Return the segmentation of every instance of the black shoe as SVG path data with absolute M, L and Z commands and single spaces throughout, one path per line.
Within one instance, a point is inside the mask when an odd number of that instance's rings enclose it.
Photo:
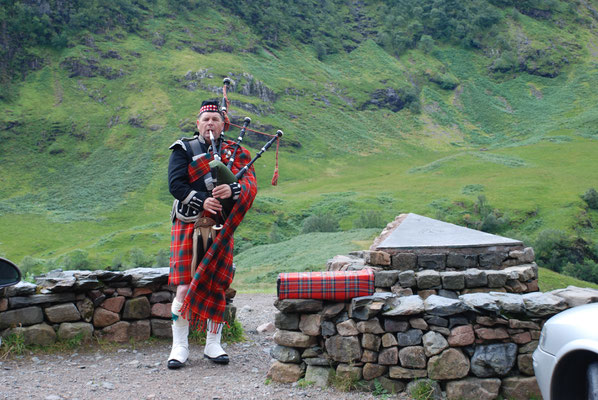
M 168 365 L 167 363 L 168 369 L 178 369 L 184 366 L 185 364 L 175 359 L 170 359 L 172 360 L 168 360 Z
M 221 355 L 217 357 L 211 357 L 206 354 L 204 354 L 204 358 L 206 358 L 217 364 L 221 364 L 224 365 L 229 363 L 229 356 L 226 354 Z

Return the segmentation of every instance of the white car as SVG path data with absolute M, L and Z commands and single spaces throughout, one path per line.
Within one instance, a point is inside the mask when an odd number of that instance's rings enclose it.
M 537 381 L 543 396 L 544 400 L 569 400 L 578 399 L 598 400 L 598 303 L 593 303 L 572 308 L 564 311 L 550 318 L 543 327 L 538 347 L 533 354 L 533 365 Z

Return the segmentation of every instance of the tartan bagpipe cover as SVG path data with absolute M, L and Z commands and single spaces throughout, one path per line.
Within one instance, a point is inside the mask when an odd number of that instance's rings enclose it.
M 324 300 L 343 301 L 351 299 L 355 297 L 368 296 L 373 294 L 375 290 L 374 285 L 374 271 L 368 268 L 358 271 L 337 271 L 315 272 L 302 272 L 280 273 L 277 280 L 277 293 L 279 299 L 315 299 Z

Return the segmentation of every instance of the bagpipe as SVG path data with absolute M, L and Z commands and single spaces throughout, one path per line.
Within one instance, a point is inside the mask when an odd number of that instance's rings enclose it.
M 209 163 L 210 172 L 203 177 L 207 190 L 211 193 L 216 185 L 238 183 L 251 167 L 262 155 L 266 151 L 277 141 L 275 169 L 271 184 L 275 186 L 278 180 L 278 159 L 279 141 L 283 134 L 283 130 L 279 130 L 273 135 L 247 128 L 251 122 L 250 117 L 245 117 L 242 127 L 231 122 L 228 116 L 228 110 L 230 105 L 227 94 L 231 81 L 228 77 L 223 80 L 223 97 L 220 112 L 224 119 L 224 131 L 228 131 L 232 125 L 240 129 L 239 135 L 228 156 L 228 162 L 224 165 L 222 155 L 223 131 L 218 141 L 214 139 L 213 132 L 210 132 L 212 159 Z M 207 216 L 200 217 L 195 223 L 193 237 L 193 257 L 192 266 L 196 266 L 200 258 L 207 250 L 216 236 L 223 227 L 223 223 L 230 213 L 236 201 L 231 198 L 218 199 L 222 205 L 223 211 L 218 217 L 219 221 Z M 233 166 L 243 139 L 248 130 L 252 132 L 271 137 L 251 160 L 234 174 Z

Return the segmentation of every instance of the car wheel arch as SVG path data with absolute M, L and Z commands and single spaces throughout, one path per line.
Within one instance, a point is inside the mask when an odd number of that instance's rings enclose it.
M 587 399 L 587 381 L 586 372 L 590 364 L 598 363 L 598 354 L 590 350 L 584 349 L 577 349 L 569 352 L 561 357 L 554 369 L 551 381 L 550 396 L 552 400 L 567 400 L 579 398 L 582 399 Z

